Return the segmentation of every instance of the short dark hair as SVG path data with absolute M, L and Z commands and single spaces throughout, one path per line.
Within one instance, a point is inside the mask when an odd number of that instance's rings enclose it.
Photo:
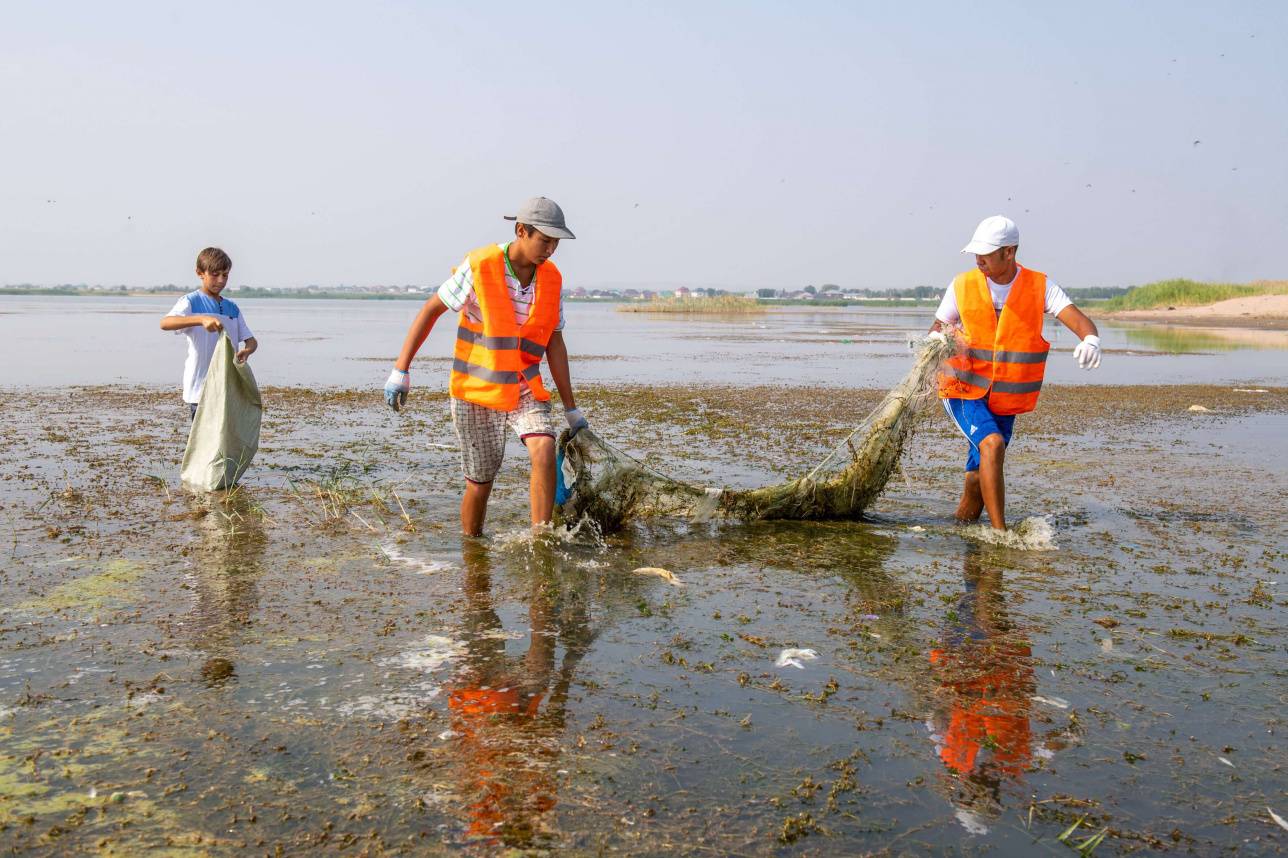
M 232 266 L 232 260 L 222 249 L 215 247 L 205 247 L 198 255 L 196 263 L 196 270 L 200 273 L 208 273 L 224 271 L 230 271 Z
M 515 229 L 517 235 L 520 227 L 523 227 L 525 234 L 530 234 L 534 232 L 544 235 L 539 228 L 529 224 L 518 222 L 516 222 Z

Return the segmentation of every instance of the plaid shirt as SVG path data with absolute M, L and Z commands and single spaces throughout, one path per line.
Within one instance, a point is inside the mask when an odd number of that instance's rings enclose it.
M 467 257 L 455 270 L 452 276 L 439 287 L 438 294 L 445 305 L 453 311 L 464 311 L 467 318 L 477 324 L 482 324 L 481 312 L 474 291 L 472 270 Z M 523 287 L 514 273 L 507 255 L 505 259 L 506 272 L 505 281 L 511 297 L 517 324 L 522 325 L 527 320 L 535 293 L 533 284 Z M 562 330 L 565 323 L 562 298 L 560 298 L 559 320 L 555 330 Z M 499 245 L 505 251 L 509 242 Z

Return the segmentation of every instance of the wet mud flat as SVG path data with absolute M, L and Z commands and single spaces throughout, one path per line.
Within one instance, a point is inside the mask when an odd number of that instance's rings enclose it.
M 1284 745 L 1288 388 L 1180 387 L 1053 388 L 1019 424 L 1008 458 L 1008 511 L 1013 523 L 1040 518 L 1024 548 L 991 543 L 983 529 L 952 524 L 965 442 L 932 410 L 895 480 L 865 521 L 755 524 L 648 522 L 605 540 L 575 526 L 533 539 L 526 533 L 526 465 L 516 443 L 492 497 L 488 539 L 463 541 L 455 533 L 460 477 L 444 398 L 420 394 L 399 418 L 368 392 L 269 389 L 261 452 L 242 489 L 193 497 L 176 484 L 187 414 L 173 393 L 123 387 L 3 393 L 0 463 L 0 847 L 30 854 L 543 854 L 731 855 L 988 853 L 1036 854 L 1279 854 L 1287 838 L 1266 809 L 1288 816 Z M 747 486 L 777 481 L 812 467 L 885 391 L 676 386 L 588 388 L 580 402 L 605 438 L 688 481 Z M 676 582 L 633 569 L 670 569 Z M 786 648 L 808 652 L 776 666 Z

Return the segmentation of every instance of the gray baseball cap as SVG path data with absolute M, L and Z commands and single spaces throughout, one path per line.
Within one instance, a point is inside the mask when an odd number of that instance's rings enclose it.
M 528 199 L 519 209 L 516 215 L 502 216 L 507 220 L 515 221 L 533 226 L 544 235 L 552 238 L 567 239 L 575 239 L 575 235 L 567 228 L 563 211 L 555 202 L 543 196 Z

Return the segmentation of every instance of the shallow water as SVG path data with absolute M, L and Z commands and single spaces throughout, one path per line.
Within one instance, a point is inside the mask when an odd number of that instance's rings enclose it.
M 1043 540 L 1022 551 L 950 522 L 964 450 L 933 416 L 905 457 L 905 471 L 862 522 L 727 524 L 647 523 L 604 542 L 584 529 L 531 539 L 525 526 L 526 469 L 515 446 L 492 498 L 488 540 L 456 537 L 457 463 L 441 398 L 421 397 L 402 418 L 383 413 L 370 395 L 269 390 L 263 447 L 245 487 L 229 496 L 189 497 L 175 486 L 186 418 L 171 394 L 127 387 L 5 393 L 0 471 L 0 587 L 0 843 L 40 854 L 155 849 L 180 854 L 342 851 L 394 854 L 520 850 L 642 854 L 1066 853 L 1058 835 L 1081 818 L 1073 843 L 1108 829 L 1098 852 L 1278 853 L 1285 841 L 1265 807 L 1284 813 L 1285 605 L 1283 502 L 1288 485 L 1288 389 L 1172 388 L 1054 388 L 1021 424 L 1007 462 L 1010 514 Z M 601 432 L 694 478 L 750 484 L 805 470 L 879 398 L 881 391 L 590 387 L 582 395 Z M 818 658 L 774 666 L 785 648 L 812 648 Z M 683 586 L 632 569 L 667 568 Z
M 791 307 L 745 318 L 712 318 L 618 312 L 614 305 L 568 302 L 566 338 L 573 358 L 573 380 L 590 383 L 662 384 L 700 375 L 702 383 L 891 386 L 906 370 L 909 337 L 925 334 L 934 313 L 931 306 L 916 309 Z M 174 298 L 105 298 L 0 296 L 0 387 L 123 383 L 178 387 L 185 350 L 182 335 L 158 331 L 159 318 L 174 304 Z M 380 389 L 420 304 L 410 301 L 251 299 L 240 304 L 262 347 L 251 361 L 262 385 Z M 1054 349 L 1047 377 L 1058 384 L 1177 384 L 1243 382 L 1260 385 L 1280 383 L 1288 373 L 1288 336 L 1281 332 L 1216 333 L 1202 329 L 1101 324 L 1105 361 L 1099 372 L 1078 371 L 1071 356 L 1075 338 L 1055 321 L 1048 321 L 1046 335 Z M 430 334 L 412 371 L 416 389 L 445 389 L 455 327 L 447 318 Z M 107 347 L 113 359 L 101 359 Z

